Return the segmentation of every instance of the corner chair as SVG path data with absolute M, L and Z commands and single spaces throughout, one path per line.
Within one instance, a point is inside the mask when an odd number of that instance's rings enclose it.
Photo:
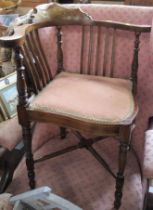
M 46 14 L 43 19 L 38 18 L 35 23 L 15 27 L 12 36 L 0 38 L 1 45 L 5 47 L 11 47 L 14 49 L 18 75 L 17 84 L 19 97 L 18 112 L 18 119 L 22 127 L 24 143 L 26 155 L 26 162 L 28 173 L 30 188 L 35 188 L 35 181 L 34 162 L 42 161 L 50 157 L 54 157 L 80 148 L 85 148 L 97 159 L 116 181 L 114 209 L 119 209 L 121 205 L 122 192 L 124 183 L 124 172 L 126 164 L 128 150 L 131 148 L 131 137 L 135 124 L 135 119 L 138 112 L 138 105 L 136 101 L 138 64 L 138 54 L 140 46 L 140 37 L 141 33 L 149 33 L 152 27 L 148 25 L 140 25 L 111 21 L 95 20 L 81 10 L 75 8 L 63 7 L 57 4 L 49 4 L 46 8 Z M 60 127 L 61 138 L 65 138 L 69 128 L 79 140 L 78 145 L 70 146 L 62 150 L 38 160 L 33 160 L 32 147 L 31 122 L 37 122 L 54 123 Z M 105 139 L 109 142 L 109 137 L 117 138 L 119 145 L 118 172 L 115 174 L 104 159 L 92 146 L 96 142 Z M 128 77 L 121 78 L 117 77 L 114 68 L 117 58 L 119 62 L 117 47 L 120 40 L 125 41 L 128 36 L 133 40 L 133 44 L 129 50 L 133 57 L 129 64 L 131 67 L 131 72 Z M 45 55 L 45 51 L 42 46 L 41 37 L 40 33 L 48 29 L 53 32 L 54 37 L 58 41 L 50 46 L 57 54 L 57 59 L 53 66 L 49 66 Z M 67 61 L 75 58 L 76 53 L 78 55 L 76 68 L 71 70 L 67 69 Z M 74 49 L 70 49 L 74 46 L 75 39 L 77 42 Z M 57 69 L 52 72 L 51 68 Z M 70 42 L 70 37 L 73 37 Z

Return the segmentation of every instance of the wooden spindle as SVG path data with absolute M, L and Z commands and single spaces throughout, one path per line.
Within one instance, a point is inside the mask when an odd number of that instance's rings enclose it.
M 81 74 L 85 73 L 83 71 L 84 64 L 83 66 L 84 56 L 84 52 L 85 38 L 85 26 L 82 26 L 82 31 L 81 44 L 80 60 L 80 74 Z
M 29 65 L 30 65 L 31 72 L 33 72 L 33 76 L 34 75 L 38 90 L 40 91 L 41 90 L 43 86 L 42 87 L 42 83 L 40 79 L 39 74 L 37 70 L 36 62 L 33 56 L 33 54 L 31 50 L 30 40 L 27 38 L 25 45 L 25 49 L 28 61 L 29 61 Z
M 26 106 L 28 102 L 28 91 L 26 82 L 25 73 L 25 66 L 23 64 L 23 56 L 21 52 L 21 48 L 20 46 L 16 46 L 14 50 L 15 50 L 15 58 L 17 69 L 17 82 L 18 98 L 18 106 Z
M 28 71 L 28 75 L 30 78 L 30 82 L 32 82 L 33 91 L 36 95 L 38 92 L 37 85 L 35 79 L 34 74 L 33 76 L 33 71 L 31 71 L 30 65 L 28 60 L 27 57 L 25 50 L 25 46 L 24 45 L 21 49 L 21 51 L 24 57 L 24 62 L 26 67 L 27 73 Z
M 18 103 L 18 107 L 17 105 L 19 123 L 21 124 L 23 132 L 23 139 L 25 148 L 26 158 L 26 162 L 29 180 L 29 184 L 31 188 L 31 189 L 35 188 L 35 181 L 34 164 L 32 152 L 31 147 L 31 139 L 32 141 L 31 134 L 31 129 L 29 121 L 27 116 L 26 109 L 26 108 L 28 104 L 28 92 L 25 75 L 25 68 L 23 62 L 23 58 L 22 51 L 20 46 L 16 46 L 14 50 L 15 50 L 15 58 L 17 69 L 17 81 L 18 99 L 19 97 Z
M 113 77 L 114 71 L 114 67 L 115 57 L 115 53 L 116 39 L 116 29 L 113 30 L 112 41 L 112 47 L 111 58 L 110 73 L 110 77 Z
M 135 36 L 134 49 L 133 59 L 132 63 L 132 67 L 131 80 L 133 81 L 133 85 L 132 90 L 134 95 L 136 95 L 137 91 L 137 81 L 138 65 L 138 55 L 139 51 L 140 37 L 141 33 L 139 32 L 135 32 Z
M 108 55 L 108 42 L 109 40 L 108 37 L 109 39 L 108 35 L 109 37 L 108 30 L 107 28 L 106 31 L 104 35 L 104 49 L 103 47 L 104 52 L 104 56 L 102 57 L 104 57 L 103 64 L 103 70 L 102 68 L 103 72 L 103 76 L 106 76 L 107 63 Z
M 99 65 L 100 55 L 99 57 L 100 51 L 99 53 L 100 49 L 100 45 L 101 31 L 101 27 L 99 26 L 97 26 L 97 38 L 96 42 L 97 40 L 96 47 L 96 55 L 94 56 L 96 56 L 95 71 L 95 75 L 98 75 L 98 71 Z
M 92 62 L 93 58 L 92 60 L 93 48 L 93 26 L 88 26 L 90 27 L 89 34 L 89 44 L 88 59 L 88 72 L 86 73 L 91 74 L 91 68 Z
M 38 30 L 34 30 L 33 33 L 35 43 L 37 51 L 40 61 L 42 64 L 45 76 L 45 77 L 48 83 L 50 80 L 52 80 L 52 76 L 51 71 L 48 64 L 47 60 L 44 54 L 44 52 L 42 48 L 38 32 Z
M 39 78 L 40 76 L 41 80 L 43 87 L 47 84 L 47 81 L 45 75 L 44 71 L 45 72 L 40 58 L 37 47 L 36 40 L 34 36 L 33 31 L 28 35 L 30 35 L 29 38 L 31 41 L 31 45 L 30 43 L 32 53 L 35 61 L 36 62 L 35 64 L 37 68 L 38 74 L 39 72 Z
M 63 58 L 62 43 L 62 36 L 61 27 L 59 26 L 57 26 L 57 66 L 58 64 L 57 69 L 57 73 L 59 73 L 64 70 L 63 65 Z
M 42 74 L 41 67 L 41 65 L 38 58 L 35 47 L 33 42 L 32 35 L 30 32 L 28 35 L 27 33 L 27 40 L 28 48 L 30 49 L 31 55 L 31 59 L 32 63 L 35 73 L 36 75 L 37 73 L 37 80 L 39 84 L 40 89 L 42 89 L 45 84 L 44 78 Z

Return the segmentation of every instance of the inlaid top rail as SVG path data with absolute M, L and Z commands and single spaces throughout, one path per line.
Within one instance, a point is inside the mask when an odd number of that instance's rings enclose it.
M 10 47 L 12 48 L 18 45 L 20 46 L 24 44 L 25 43 L 26 35 L 27 33 L 40 28 L 54 26 L 76 25 L 90 25 L 101 26 L 109 28 L 109 27 L 117 29 L 133 31 L 140 32 L 150 32 L 151 30 L 151 26 L 149 25 L 138 25 L 127 23 L 118 22 L 109 20 L 102 21 L 104 20 L 99 21 L 93 20 L 93 18 L 78 7 L 70 7 L 62 6 L 56 3 L 50 3 L 52 4 L 47 4 L 45 8 L 44 8 L 39 11 L 37 11 L 37 9 L 33 10 L 32 16 L 35 23 L 22 25 L 14 27 L 12 35 L 5 37 L 1 37 L 0 40 L 0 45 L 4 47 Z
M 27 25 L 17 26 L 14 29 L 14 30 L 13 34 L 9 36 L 0 37 L 0 45 L 4 47 L 14 47 L 17 45 L 23 45 L 25 41 L 25 35 L 29 32 L 33 30 L 38 29 L 44 27 L 57 26 L 62 24 L 56 24 L 52 22 L 43 22 L 44 23 L 25 24 Z M 151 30 L 151 26 L 149 25 L 139 25 L 131 24 L 127 23 L 117 22 L 107 20 L 105 21 L 93 21 L 93 23 L 91 24 L 86 24 L 89 25 L 94 25 L 98 26 L 111 27 L 116 29 L 133 31 L 140 32 L 150 32 Z M 78 25 L 69 22 L 68 24 L 63 24 L 66 25 Z
M 106 20 L 104 21 L 94 21 L 94 23 L 93 24 L 98 26 L 102 26 L 108 28 L 110 27 L 122 30 L 136 31 L 139 32 L 150 32 L 151 30 L 151 25 L 141 25 L 137 24 L 125 23 L 116 21 Z

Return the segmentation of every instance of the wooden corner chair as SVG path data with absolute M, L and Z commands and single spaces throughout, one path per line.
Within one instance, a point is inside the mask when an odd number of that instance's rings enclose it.
M 69 8 L 55 4 L 51 4 L 46 10 L 47 18 L 36 23 L 16 27 L 12 36 L 0 38 L 0 42 L 2 46 L 14 48 L 17 67 L 18 81 L 17 87 L 19 95 L 18 114 L 19 122 L 22 126 L 24 142 L 26 154 L 26 161 L 30 187 L 35 189 L 35 182 L 34 163 L 52 157 L 72 151 L 79 148 L 86 148 L 104 167 L 114 178 L 116 182 L 114 209 L 119 209 L 121 204 L 122 192 L 124 181 L 124 172 L 126 164 L 127 153 L 130 148 L 132 131 L 133 131 L 134 123 L 138 110 L 138 105 L 136 101 L 138 62 L 138 53 L 141 33 L 150 32 L 151 27 L 110 21 L 96 21 L 79 9 Z M 61 138 L 65 138 L 69 127 L 79 140 L 79 144 L 64 149 L 53 154 L 47 155 L 42 159 L 34 161 L 31 146 L 32 139 L 31 130 L 31 121 L 39 122 L 54 123 L 60 126 Z M 115 62 L 116 38 L 118 31 L 123 31 L 128 36 L 131 32 L 135 38 L 130 54 L 133 53 L 133 59 L 129 65 L 131 65 L 131 74 L 129 78 L 116 78 L 113 71 Z M 38 31 L 45 27 L 52 27 L 56 30 L 57 38 L 57 70 L 56 76 L 52 74 L 43 50 Z M 91 145 L 96 142 L 109 137 L 115 138 L 120 142 L 119 149 L 118 170 L 117 175 L 112 171 L 107 163 L 101 156 Z M 80 35 L 79 50 L 79 64 L 80 68 L 73 73 L 68 72 L 64 65 L 65 54 L 63 45 L 67 45 L 64 41 L 64 33 L 71 33 L 70 28 L 77 31 L 75 33 Z M 109 37 L 111 40 L 111 51 L 108 52 Z

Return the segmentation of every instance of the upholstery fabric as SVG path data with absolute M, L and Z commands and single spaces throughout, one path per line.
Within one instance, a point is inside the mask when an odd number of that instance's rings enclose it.
M 0 197 L 0 210 L 12 210 L 12 207 L 10 203 L 9 204 L 9 200 L 11 196 L 11 194 L 7 193 L 3 193 L 5 194 L 1 194 Z
M 133 5 L 137 5 L 148 6 L 153 6 L 153 4 L 152 0 L 125 0 L 125 4 Z
M 0 145 L 10 150 L 14 148 L 16 145 L 21 139 L 22 134 L 21 133 L 21 128 L 19 124 L 18 123 L 17 117 L 15 117 L 13 118 L 8 120 L 0 123 Z
M 18 121 L 17 117 L 15 117 L 13 118 L 8 120 L 1 123 L 0 124 L 0 145 L 8 149 L 8 150 L 12 150 L 17 144 L 18 142 L 22 140 L 22 136 L 21 127 L 18 123 Z M 55 136 L 59 131 L 59 129 L 53 125 L 52 124 L 38 123 L 35 127 L 35 129 L 33 135 L 34 135 L 33 148 L 34 151 L 51 138 Z
M 127 80 L 112 78 L 98 76 L 88 75 L 82 75 L 74 73 L 63 72 L 58 75 L 54 79 L 35 99 L 31 105 L 30 109 L 35 110 L 67 116 L 73 119 L 79 119 L 84 121 L 96 123 L 101 124 L 126 124 L 131 123 L 136 114 L 136 109 L 134 99 L 132 95 L 132 88 L 131 81 Z
M 113 206 L 114 198 L 115 183 L 113 178 L 87 150 L 83 149 L 80 149 L 52 159 L 35 164 L 36 173 L 37 181 L 37 187 L 42 186 L 48 186 L 52 188 L 53 192 L 69 200 L 83 208 L 85 210 L 111 210 Z M 142 210 L 143 196 L 143 189 L 142 185 L 139 171 L 137 163 L 135 158 L 131 152 L 130 152 L 126 170 L 126 174 L 124 190 L 123 195 L 123 205 L 121 206 L 121 210 Z M 105 140 L 94 144 L 94 148 L 107 160 L 114 173 L 117 169 L 117 158 L 118 142 L 113 139 L 109 141 Z M 65 140 L 61 140 L 58 136 L 52 139 L 45 144 L 38 150 L 34 154 L 35 159 L 42 156 L 42 155 L 62 149 L 69 145 L 75 145 L 78 141 L 75 136 L 70 133 Z M 25 160 L 23 160 L 18 167 L 15 173 L 13 181 L 10 186 L 6 191 L 14 195 L 28 190 L 28 186 L 27 184 L 28 180 L 26 174 Z
M 79 150 L 48 161 L 36 164 L 37 186 L 42 186 L 47 185 L 54 189 L 52 191 L 79 205 L 86 210 L 110 210 L 113 205 L 115 184 L 114 180 L 90 154 L 87 151 Z M 138 115 L 136 123 L 137 123 L 133 138 L 133 143 L 141 159 L 143 158 L 144 142 L 144 131 L 147 125 L 148 117 L 153 115 L 153 108 L 152 110 L 153 98 L 150 94 L 153 88 L 153 78 L 152 69 L 153 63 L 151 59 L 152 54 L 150 54 L 150 34 L 143 34 L 141 40 L 141 46 L 139 64 L 138 91 L 138 99 L 140 107 L 140 111 Z M 139 7 L 131 7 L 115 5 L 102 5 L 81 5 L 82 9 L 97 19 L 106 19 L 141 24 L 152 24 L 153 8 Z M 120 210 L 142 210 L 143 196 L 143 188 L 135 159 L 131 153 L 128 155 L 128 164 L 126 170 L 126 176 L 123 197 L 123 204 Z M 43 142 L 49 141 L 35 153 L 35 157 L 41 156 L 42 154 L 54 151 L 59 148 L 63 148 L 67 144 L 74 144 L 73 140 L 77 141 L 74 136 L 70 135 L 65 141 L 58 138 L 51 134 L 56 134 L 59 129 L 55 128 L 55 133 L 52 129 L 53 125 L 43 124 L 39 124 L 36 130 L 36 134 L 37 140 L 35 140 L 33 148 L 39 144 L 39 148 Z M 129 51 L 129 46 L 134 44 L 128 35 L 126 40 L 117 42 L 120 49 L 117 54 L 117 58 L 118 62 L 115 64 L 116 76 L 127 78 L 130 68 L 128 64 L 132 55 Z M 56 74 L 56 53 L 55 30 L 52 28 L 45 28 L 39 32 L 41 38 L 41 42 L 51 68 L 53 74 Z M 118 144 L 115 140 L 110 139 L 109 141 L 100 142 L 95 145 L 99 152 L 104 154 L 104 156 L 115 171 L 117 167 L 117 153 L 116 149 Z M 23 160 L 18 167 L 11 185 L 8 191 L 14 194 L 28 190 L 28 181 L 26 177 L 25 161 Z M 69 54 L 72 56 L 67 56 L 67 60 L 63 62 L 67 70 L 70 71 L 74 68 L 77 73 L 78 61 L 75 49 L 78 43 L 77 38 L 72 34 L 70 38 L 70 46 L 65 46 L 70 48 Z M 70 37 L 63 37 L 66 39 Z M 51 141 L 48 140 L 52 137 Z M 50 48 L 47 46 L 53 46 Z
M 152 70 L 153 66 L 152 57 L 152 52 L 150 48 L 150 40 L 152 40 L 152 34 L 144 34 L 141 36 L 141 40 L 139 56 L 138 88 L 138 92 L 137 97 L 140 110 L 137 117 L 135 130 L 133 134 L 133 143 L 141 161 L 142 161 L 143 157 L 144 147 L 144 132 L 147 126 L 148 118 L 153 115 L 153 111 L 152 107 L 153 101 L 153 97 L 151 97 L 153 86 L 153 77 Z M 152 24 L 153 11 L 153 7 L 136 7 L 120 5 L 113 5 L 94 4 L 90 5 L 79 5 L 82 9 L 94 18 L 98 20 L 106 20 L 106 19 L 137 24 Z M 116 52 L 115 71 L 115 76 L 118 77 L 128 78 L 131 66 L 131 59 L 133 54 L 130 50 L 133 45 L 134 40 L 132 40 L 132 35 L 127 35 L 126 36 L 124 32 L 120 34 L 119 38 L 117 41 L 118 51 Z M 72 71 L 73 68 L 77 72 L 79 64 L 78 57 L 78 44 L 79 46 L 78 36 L 74 36 L 73 30 L 69 37 L 63 36 L 63 51 L 68 49 L 68 54 L 64 55 L 64 67 L 66 71 Z M 52 28 L 45 28 L 39 32 L 43 49 L 46 56 L 49 64 L 51 68 L 52 73 L 55 74 L 56 70 L 56 42 L 54 42 L 55 38 L 56 31 Z M 69 40 L 69 44 L 65 46 L 64 40 Z
M 147 132 L 146 130 L 145 137 L 145 145 L 144 160 L 143 168 L 144 170 L 144 176 L 146 177 L 153 178 L 153 166 L 152 168 L 153 164 L 153 130 L 148 130 Z

